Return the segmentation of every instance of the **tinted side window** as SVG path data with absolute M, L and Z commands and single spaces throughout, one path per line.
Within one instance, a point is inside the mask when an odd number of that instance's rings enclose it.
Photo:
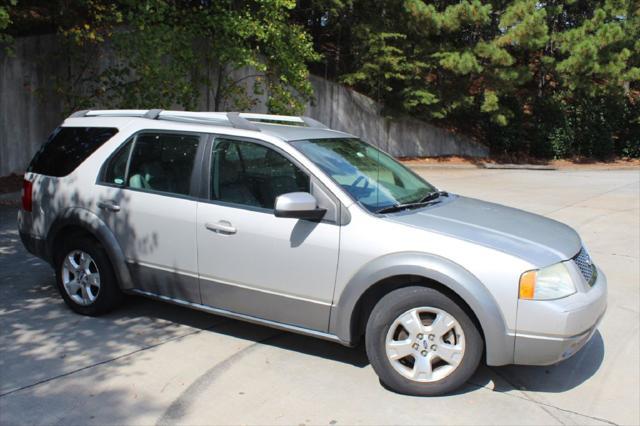
M 212 155 L 212 173 L 211 198 L 222 201 L 238 204 L 273 209 L 276 197 L 285 193 L 294 192 L 309 192 L 310 188 L 309 177 L 285 157 L 276 151 L 259 144 L 249 142 L 224 139 L 217 139 Z
M 126 169 L 129 157 L 129 155 L 133 141 L 130 140 L 116 152 L 116 154 L 111 157 L 105 170 L 102 181 L 107 183 L 121 185 L 125 184 L 126 174 Z
M 185 195 L 189 195 L 191 179 L 200 138 L 194 135 L 146 133 L 137 136 L 132 153 L 129 167 L 128 182 L 128 187 Z
M 62 127 L 55 130 L 47 141 L 35 155 L 28 168 L 29 172 L 58 177 L 66 176 L 74 170 L 98 148 L 118 132 L 116 128 L 82 127 Z

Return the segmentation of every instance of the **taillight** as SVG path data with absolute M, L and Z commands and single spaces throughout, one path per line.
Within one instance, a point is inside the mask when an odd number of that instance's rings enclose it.
M 32 212 L 32 199 L 33 183 L 25 179 L 23 180 L 22 201 L 22 209 L 28 212 Z

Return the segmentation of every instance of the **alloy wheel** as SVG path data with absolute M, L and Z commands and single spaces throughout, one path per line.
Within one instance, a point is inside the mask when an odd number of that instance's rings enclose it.
M 453 316 L 444 310 L 432 307 L 418 307 L 409 310 L 402 314 L 393 322 L 386 335 L 385 346 L 387 357 L 393 369 L 409 380 L 420 382 L 433 382 L 441 380 L 451 374 L 460 364 L 464 356 L 465 348 L 465 337 L 461 326 Z
M 62 266 L 62 282 L 67 295 L 76 303 L 80 305 L 85 306 L 92 304 L 98 297 L 100 290 L 100 274 L 96 263 L 92 257 L 87 253 L 81 250 L 73 250 L 65 256 Z

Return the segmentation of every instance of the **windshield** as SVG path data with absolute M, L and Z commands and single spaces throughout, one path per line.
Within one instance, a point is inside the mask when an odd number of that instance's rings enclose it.
M 303 153 L 351 195 L 355 200 L 359 202 L 370 211 L 376 212 L 389 207 L 420 202 L 430 194 L 434 192 L 435 188 L 389 156 L 361 140 L 349 138 L 318 139 L 294 141 L 290 143 Z

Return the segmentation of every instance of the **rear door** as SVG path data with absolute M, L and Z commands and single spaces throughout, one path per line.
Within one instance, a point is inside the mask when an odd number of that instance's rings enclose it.
M 99 213 L 112 230 L 123 250 L 137 288 L 155 294 L 198 303 L 200 299 L 197 271 L 196 220 L 199 162 L 202 156 L 205 138 L 200 134 L 159 131 L 145 131 L 137 134 L 124 144 L 107 162 L 102 172 L 98 200 Z
M 337 222 L 338 203 L 320 184 L 285 153 L 262 142 L 225 137 L 215 139 L 212 150 L 208 158 L 209 180 L 209 200 L 201 202 L 198 207 L 197 230 L 200 285 L 203 304 L 264 319 L 321 331 L 327 331 L 338 259 L 339 229 Z M 274 201 L 278 195 L 298 191 L 313 192 L 321 206 L 329 211 L 322 222 L 275 217 L 273 211 Z

